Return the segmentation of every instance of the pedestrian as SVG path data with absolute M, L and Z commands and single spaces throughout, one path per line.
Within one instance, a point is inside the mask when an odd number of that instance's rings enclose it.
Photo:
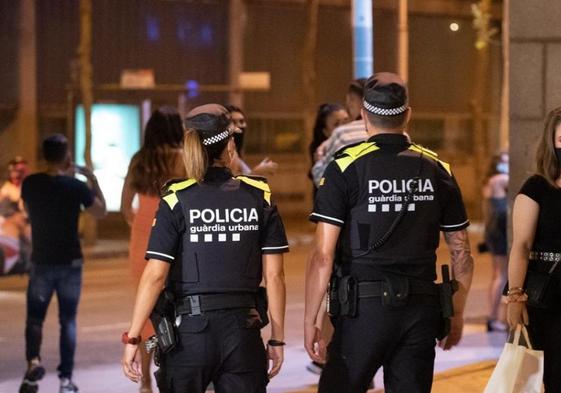
M 27 309 L 25 333 L 27 368 L 19 392 L 24 393 L 34 393 L 38 391 L 38 381 L 45 375 L 45 369 L 41 363 L 40 350 L 42 338 L 42 329 L 48 307 L 54 292 L 56 292 L 59 306 L 60 340 L 60 364 L 57 369 L 60 380 L 60 393 L 75 393 L 79 390 L 72 381 L 76 343 L 76 317 L 81 290 L 83 257 L 78 234 L 78 218 L 83 208 L 88 213 L 97 218 L 103 217 L 106 213 L 105 199 L 94 174 L 88 168 L 73 167 L 67 140 L 63 135 L 57 134 L 46 138 L 42 144 L 42 152 L 47 165 L 46 171 L 33 174 L 25 179 L 22 186 L 22 198 L 31 224 L 32 236 L 32 264 L 27 291 Z M 75 171 L 86 177 L 88 184 L 74 178 Z
M 0 275 L 21 274 L 27 273 L 29 269 L 30 239 L 29 226 L 24 213 L 20 208 L 17 202 L 10 201 L 9 199 L 0 200 L 0 216 L 3 220 L 0 223 Z
M 561 242 L 561 159 L 561 106 L 548 113 L 543 132 L 539 140 L 536 158 L 536 173 L 526 180 L 515 199 L 512 216 L 513 228 L 513 236 L 508 267 L 509 288 L 507 294 L 507 319 L 511 329 L 522 323 L 527 324 L 533 348 L 544 351 L 544 372 L 543 379 L 546 393 L 561 393 L 561 331 Z
M 184 131 L 180 116 L 176 109 L 171 107 L 162 107 L 155 111 L 147 122 L 144 134 L 144 142 L 140 150 L 132 157 L 125 180 L 121 200 L 121 212 L 131 227 L 131 234 L 129 246 L 129 261 L 135 290 L 138 286 L 139 281 L 146 264 L 144 257 L 154 217 L 160 200 L 159 195 L 164 184 L 171 179 L 184 178 L 185 172 L 183 161 L 182 147 Z M 150 368 L 152 356 L 145 351 L 145 346 L 141 345 L 141 360 L 143 375 L 140 389 L 141 393 L 152 393 Z M 148 321 L 141 332 L 141 336 L 147 339 L 155 333 L 152 324 Z M 138 195 L 138 208 L 133 210 L 133 199 Z
M 313 181 L 317 187 L 327 167 L 333 159 L 336 152 L 348 145 L 365 141 L 368 137 L 365 127 L 364 122 L 361 117 L 361 111 L 363 95 L 363 90 L 366 78 L 360 78 L 350 82 L 346 96 L 346 108 L 351 122 L 342 125 L 333 130 L 332 134 L 316 150 L 315 155 L 317 159 L 314 164 L 311 171 Z
M 251 169 L 243 159 L 243 152 L 245 136 L 246 136 L 247 122 L 243 110 L 237 106 L 229 104 L 225 106 L 229 113 L 233 124 L 236 128 L 234 135 L 234 140 L 236 148 L 235 155 L 230 168 L 234 174 L 265 176 L 274 175 L 278 167 L 278 163 L 272 161 L 269 157 L 265 157 L 261 162 Z
M 140 282 L 130 328 L 123 336 L 125 347 L 122 363 L 125 376 L 137 382 L 143 377 L 137 361 L 140 333 L 166 283 L 166 293 L 173 295 L 178 342 L 173 349 L 163 355 L 158 382 L 159 391 L 203 393 L 212 381 L 217 392 L 265 392 L 268 380 L 278 373 L 283 362 L 285 291 L 282 254 L 289 251 L 284 228 L 267 184 L 262 178 L 242 176 L 233 177 L 228 168 L 234 155 L 233 129 L 227 109 L 215 103 L 193 108 L 188 114 L 185 123 L 187 130 L 184 141 L 185 168 L 188 179 L 170 184 L 160 203 L 146 253 L 147 264 Z M 265 298 L 259 284 L 265 281 L 271 324 L 271 337 L 265 350 L 260 333 L 268 315 L 262 306 Z M 267 358 L 273 362 L 267 373 Z
M 308 149 L 312 167 L 320 158 L 318 147 L 330 137 L 335 129 L 342 125 L 347 123 L 349 114 L 341 105 L 332 103 L 324 103 L 319 106 L 317 113 L 312 135 L 312 140 Z M 317 190 L 317 188 L 314 183 L 314 197 Z M 309 177 L 312 179 L 311 167 L 310 169 Z
M 23 181 L 29 172 L 27 162 L 22 156 L 15 156 L 8 164 L 8 178 L 0 188 L 0 200 L 7 199 L 13 202 L 19 202 L 21 195 L 21 188 Z
M 501 305 L 502 293 L 507 280 L 507 213 L 508 207 L 507 196 L 509 177 L 509 158 L 507 153 L 503 152 L 495 155 L 491 161 L 489 171 L 483 188 L 485 227 L 485 245 L 491 254 L 493 269 L 492 279 L 489 289 L 489 298 L 490 312 L 487 322 L 487 331 L 507 331 L 504 309 Z
M 394 73 L 377 73 L 365 83 L 362 115 L 370 138 L 342 150 L 328 167 L 321 182 L 310 219 L 317 223 L 315 244 L 306 272 L 305 347 L 312 360 L 323 362 L 321 334 L 315 322 L 331 276 L 329 311 L 334 321 L 335 331 L 327 353 L 327 361 L 319 383 L 319 392 L 356 393 L 365 392 L 376 371 L 383 365 L 385 389 L 392 392 L 427 393 L 431 391 L 435 352 L 435 337 L 443 338 L 439 345 L 448 350 L 461 339 L 466 295 L 471 283 L 473 265 L 466 228 L 469 224 L 459 189 L 447 163 L 442 162 L 435 153 L 410 142 L 404 132 L 411 115 L 405 83 Z M 451 329 L 446 338 L 439 328 L 443 322 L 436 285 L 436 254 L 441 230 L 451 253 L 453 272 L 460 285 L 452 301 L 456 314 L 450 321 Z

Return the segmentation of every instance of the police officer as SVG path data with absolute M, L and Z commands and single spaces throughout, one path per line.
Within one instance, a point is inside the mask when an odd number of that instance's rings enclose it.
M 325 350 L 316 321 L 321 302 L 332 274 L 329 304 L 336 331 L 327 350 L 327 362 L 319 384 L 319 392 L 350 393 L 365 392 L 376 371 L 383 365 L 386 393 L 427 393 L 431 390 L 436 338 L 443 323 L 436 286 L 435 252 L 439 243 L 439 232 L 443 231 L 451 252 L 452 269 L 460 286 L 453 299 L 456 313 L 452 319 L 450 332 L 439 344 L 446 350 L 456 345 L 461 337 L 465 299 L 471 282 L 473 266 L 466 229 L 469 225 L 459 189 L 447 163 L 441 161 L 435 153 L 409 142 L 404 133 L 411 114 L 404 82 L 394 73 L 377 73 L 368 80 L 365 86 L 362 114 L 369 137 L 366 141 L 342 149 L 328 168 L 321 182 L 310 219 L 317 223 L 315 246 L 307 268 L 306 283 L 305 348 L 313 361 L 323 362 Z
M 159 384 L 161 390 L 177 393 L 203 393 L 212 381 L 217 392 L 265 392 L 268 380 L 278 373 L 283 361 L 285 296 L 283 254 L 289 250 L 282 221 L 272 200 L 269 185 L 261 178 L 239 176 L 234 179 L 228 167 L 235 150 L 232 127 L 226 108 L 215 104 L 207 104 L 194 109 L 187 115 L 184 151 L 187 180 L 175 182 L 168 186 L 158 209 L 146 253 L 147 264 L 139 285 L 130 331 L 122 335 L 125 348 L 122 364 L 125 375 L 135 382 L 142 376 L 137 362 L 139 334 L 165 284 L 174 295 L 178 344 L 164 356 L 161 367 L 165 373 Z M 257 311 L 257 294 L 262 278 L 266 284 L 271 324 L 271 336 L 266 349 L 259 333 L 267 317 L 265 313 Z M 273 361 L 268 373 L 267 359 Z

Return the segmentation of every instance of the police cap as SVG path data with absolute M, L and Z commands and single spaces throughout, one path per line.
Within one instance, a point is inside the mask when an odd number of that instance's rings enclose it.
M 364 88 L 364 94 L 363 105 L 366 110 L 371 113 L 378 116 L 393 116 L 401 114 L 407 110 L 408 106 L 407 88 L 404 81 L 398 75 L 387 72 L 381 72 L 375 74 L 368 79 Z
M 230 115 L 226 108 L 218 104 L 206 104 L 193 108 L 187 115 L 185 119 L 185 127 L 189 129 L 193 129 L 198 132 L 202 140 L 203 145 L 207 146 L 216 143 L 220 142 L 227 138 L 233 133 L 235 128 L 230 125 Z

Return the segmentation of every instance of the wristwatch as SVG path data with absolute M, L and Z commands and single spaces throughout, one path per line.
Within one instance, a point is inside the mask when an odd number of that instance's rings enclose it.
M 282 346 L 286 345 L 285 342 L 279 340 L 271 339 L 267 342 L 268 345 L 273 347 L 278 346 Z
M 142 340 L 140 335 L 137 337 L 129 337 L 128 332 L 124 332 L 122 335 L 121 340 L 123 344 L 127 344 L 138 345 Z

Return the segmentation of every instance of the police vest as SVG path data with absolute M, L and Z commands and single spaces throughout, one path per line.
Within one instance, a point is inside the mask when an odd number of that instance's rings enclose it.
M 171 205 L 179 204 L 185 221 L 185 230 L 178 255 L 181 255 L 181 263 L 172 264 L 169 283 L 173 291 L 184 295 L 211 293 L 238 292 L 253 292 L 257 290 L 262 278 L 262 259 L 260 233 L 263 223 L 263 208 L 270 203 L 270 190 L 268 185 L 262 178 L 239 176 L 220 182 L 206 182 L 198 183 L 192 179 L 171 185 L 168 189 L 168 193 L 163 199 Z
M 343 173 L 348 170 L 356 171 L 357 188 L 355 202 L 350 206 L 343 230 L 340 250 L 342 261 L 375 266 L 395 267 L 396 265 L 427 264 L 434 266 L 436 249 L 439 243 L 440 229 L 439 222 L 442 208 L 439 196 L 438 177 L 443 174 L 451 176 L 450 166 L 437 158 L 436 153 L 416 145 L 402 145 L 392 151 L 374 142 L 364 142 L 342 150 L 335 158 L 336 164 Z M 406 210 L 405 215 L 388 240 L 378 249 L 372 251 L 372 246 L 386 233 L 402 210 Z M 416 183 L 417 191 L 410 201 L 406 203 L 405 198 L 412 184 Z

